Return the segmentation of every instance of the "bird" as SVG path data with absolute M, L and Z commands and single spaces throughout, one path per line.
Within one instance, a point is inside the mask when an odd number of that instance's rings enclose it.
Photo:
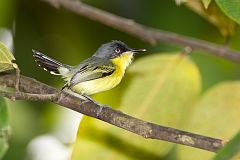
M 59 75 L 64 79 L 65 83 L 62 90 L 66 90 L 76 95 L 81 95 L 89 100 L 94 101 L 88 96 L 101 92 L 109 90 L 113 88 L 119 84 L 124 76 L 126 70 L 133 60 L 135 54 L 137 53 L 146 51 L 146 49 L 137 49 L 128 47 L 126 44 L 118 40 L 113 40 L 109 42 L 101 45 L 97 50 L 91 57 L 84 60 L 79 64 L 75 66 L 71 66 L 60 62 L 47 56 L 39 51 L 33 50 L 33 56 L 40 67 L 54 75 Z

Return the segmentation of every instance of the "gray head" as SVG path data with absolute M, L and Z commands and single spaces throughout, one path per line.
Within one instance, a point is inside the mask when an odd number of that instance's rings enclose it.
M 98 50 L 97 50 L 93 56 L 95 57 L 104 58 L 112 59 L 117 57 L 127 52 L 130 52 L 134 53 L 146 51 L 145 49 L 136 49 L 130 48 L 124 43 L 120 41 L 116 40 L 112 40 L 111 42 L 101 45 Z

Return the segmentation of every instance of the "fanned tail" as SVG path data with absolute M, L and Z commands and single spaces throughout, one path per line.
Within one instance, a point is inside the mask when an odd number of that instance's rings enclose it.
M 61 68 L 68 69 L 65 65 L 47 56 L 42 53 L 35 50 L 31 50 L 33 51 L 33 55 L 35 59 L 35 60 L 38 64 L 39 66 L 43 67 L 44 70 L 48 71 L 52 74 L 56 75 L 60 75 L 63 74 L 59 72 L 60 67 Z

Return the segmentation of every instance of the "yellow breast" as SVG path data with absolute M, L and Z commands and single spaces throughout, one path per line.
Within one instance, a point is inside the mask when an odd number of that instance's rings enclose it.
M 112 62 L 115 66 L 115 70 L 110 76 L 106 76 L 106 77 L 93 80 L 84 82 L 78 84 L 72 88 L 73 90 L 79 93 L 83 93 L 89 95 L 104 91 L 111 89 L 120 83 L 121 80 L 124 75 L 125 71 L 128 66 L 132 61 L 133 55 L 134 54 L 130 52 L 126 52 L 120 56 L 111 60 Z

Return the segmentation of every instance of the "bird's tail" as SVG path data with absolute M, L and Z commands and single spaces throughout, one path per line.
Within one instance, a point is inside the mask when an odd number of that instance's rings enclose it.
M 33 55 L 35 59 L 35 60 L 38 64 L 39 66 L 43 67 L 44 70 L 48 71 L 52 74 L 57 75 L 62 75 L 65 73 L 61 73 L 64 69 L 66 73 L 67 72 L 69 71 L 69 68 L 65 65 L 47 56 L 42 53 L 35 50 L 31 50 L 33 51 Z

